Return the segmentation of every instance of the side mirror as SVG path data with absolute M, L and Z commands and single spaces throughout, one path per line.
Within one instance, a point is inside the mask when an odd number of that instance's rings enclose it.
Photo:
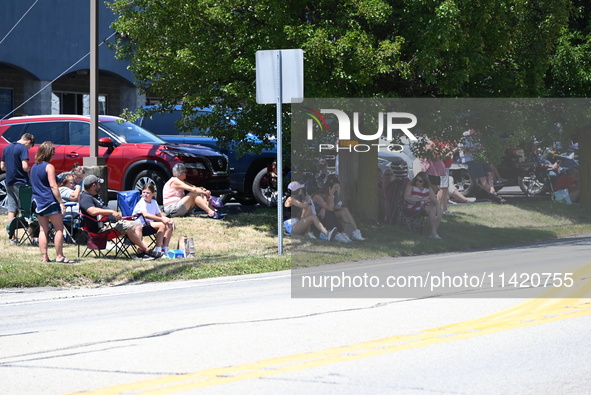
M 111 138 L 109 137 L 103 137 L 98 139 L 98 146 L 102 147 L 113 148 L 114 146 L 114 144 Z

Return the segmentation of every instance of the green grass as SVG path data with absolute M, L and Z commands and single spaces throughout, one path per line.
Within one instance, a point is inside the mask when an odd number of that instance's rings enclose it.
M 0 288 L 49 286 L 64 287 L 74 286 L 91 287 L 141 282 L 148 282 L 203 278 L 268 272 L 287 269 L 293 266 L 307 266 L 380 257 L 427 254 L 504 246 L 574 235 L 591 234 L 591 214 L 576 205 L 570 206 L 539 201 L 512 205 L 475 204 L 450 207 L 453 215 L 445 217 L 439 231 L 444 240 L 432 240 L 427 237 L 428 229 L 421 235 L 410 233 L 406 228 L 396 225 L 361 225 L 366 241 L 347 244 L 308 239 L 303 237 L 285 238 L 285 254 L 277 256 L 276 209 L 258 208 L 250 212 L 228 215 L 224 221 L 214 221 L 199 217 L 189 217 L 176 220 L 178 229 L 174 236 L 175 242 L 181 234 L 194 237 L 197 253 L 196 259 L 145 261 L 91 257 L 79 259 L 77 264 L 42 263 L 39 248 L 31 246 L 10 246 L 6 237 L 0 238 Z M 70 258 L 76 258 L 76 246 L 67 245 L 64 253 Z M 56 257 L 50 245 L 50 257 Z

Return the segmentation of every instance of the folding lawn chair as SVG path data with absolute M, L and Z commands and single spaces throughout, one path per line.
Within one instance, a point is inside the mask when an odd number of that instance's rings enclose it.
M 411 232 L 422 234 L 423 228 L 427 218 L 427 214 L 424 208 L 420 210 L 410 210 L 406 209 L 406 205 L 404 199 L 404 192 L 411 180 L 405 177 L 404 179 L 393 181 L 393 183 L 398 183 L 396 186 L 392 204 L 393 208 L 393 222 L 399 223 L 400 225 L 407 226 Z
M 32 187 L 29 185 L 23 185 L 19 187 L 19 196 L 20 204 L 19 213 L 9 225 L 9 234 L 14 233 L 16 240 L 19 245 L 26 241 L 32 244 L 34 244 L 33 240 L 34 234 L 38 232 L 39 224 L 36 215 L 32 206 Z M 19 229 L 23 230 L 23 234 L 19 236 Z
M 79 231 L 75 224 L 76 220 L 79 215 L 78 213 L 73 211 L 73 207 L 77 206 L 77 202 L 65 202 L 66 212 L 63 216 L 64 232 L 63 230 L 64 238 L 65 242 L 70 243 L 76 244 L 77 235 L 75 233 Z
M 130 259 L 132 258 L 124 244 L 126 236 L 112 227 L 112 223 L 108 221 L 107 215 L 100 220 L 93 217 L 80 213 L 82 220 L 82 232 L 87 235 L 87 243 L 84 251 L 80 254 L 81 243 L 78 243 L 78 257 L 85 257 L 93 253 L 97 257 L 106 257 L 109 253 L 114 252 L 114 258 L 124 257 Z M 95 222 L 102 231 L 98 233 L 94 232 L 89 229 L 89 224 Z M 107 247 L 107 242 L 111 242 L 111 247 Z
M 136 189 L 132 190 L 122 191 L 117 193 L 117 204 L 119 209 L 124 217 L 129 217 L 132 219 L 143 217 L 141 214 L 137 215 L 133 215 L 133 211 L 136 205 L 141 198 L 141 192 Z M 156 239 L 155 237 L 156 231 L 153 227 L 149 226 L 144 226 L 142 229 L 142 236 L 149 237 L 150 241 L 148 244 L 148 248 L 151 249 L 156 245 Z M 130 245 L 130 242 L 126 244 Z

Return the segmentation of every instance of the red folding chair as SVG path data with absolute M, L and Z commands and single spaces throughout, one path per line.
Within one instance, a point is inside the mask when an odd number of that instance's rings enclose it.
M 97 257 L 106 257 L 109 253 L 114 252 L 114 258 L 124 257 L 130 259 L 132 258 L 125 245 L 125 235 L 116 230 L 106 216 L 98 220 L 96 218 L 80 213 L 83 220 L 82 231 L 87 234 L 87 244 L 83 254 L 80 253 L 81 244 L 78 244 L 78 257 L 85 257 L 93 253 Z M 88 224 L 95 222 L 102 231 L 98 233 L 90 231 Z M 108 242 L 111 242 L 111 246 L 108 248 Z

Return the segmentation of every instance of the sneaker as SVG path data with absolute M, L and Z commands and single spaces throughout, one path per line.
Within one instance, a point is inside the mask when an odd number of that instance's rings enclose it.
M 472 197 L 468 197 L 466 198 L 468 203 L 472 203 L 476 202 L 476 198 Z
M 433 235 L 429 235 L 429 238 L 433 239 L 442 240 L 442 238 L 437 234 Z
M 448 200 L 448 205 L 457 205 L 458 203 L 452 200 Z
M 320 236 L 320 238 L 321 240 L 330 241 L 333 239 L 333 235 L 337 228 L 336 227 L 328 231 L 328 235 L 326 237 L 325 235 L 321 233 Z
M 307 232 L 305 235 L 309 237 L 311 239 L 317 239 L 313 232 Z
M 14 245 L 18 246 L 19 245 L 18 241 L 14 239 L 10 239 L 10 245 Z
M 335 226 L 334 228 L 329 231 L 328 230 L 328 235 L 327 239 L 330 241 L 333 240 L 334 233 L 335 233 L 337 229 Z
M 156 259 L 151 255 L 152 253 L 151 251 L 145 252 L 146 251 L 141 251 L 136 254 L 136 258 L 138 259 L 147 260 L 151 260 Z
M 444 210 L 443 213 L 443 215 L 451 215 L 452 213 L 448 210 Z
M 352 236 L 354 240 L 364 241 L 366 239 L 364 238 L 363 238 L 359 229 L 356 229 L 356 230 L 352 232 Z
M 164 255 L 165 254 L 161 251 L 158 252 L 150 250 L 148 253 L 149 253 L 149 255 L 155 259 L 159 259 L 163 257 Z
M 346 234 L 342 233 L 338 233 L 334 238 L 335 240 L 343 243 L 347 243 L 351 242 L 351 241 Z

